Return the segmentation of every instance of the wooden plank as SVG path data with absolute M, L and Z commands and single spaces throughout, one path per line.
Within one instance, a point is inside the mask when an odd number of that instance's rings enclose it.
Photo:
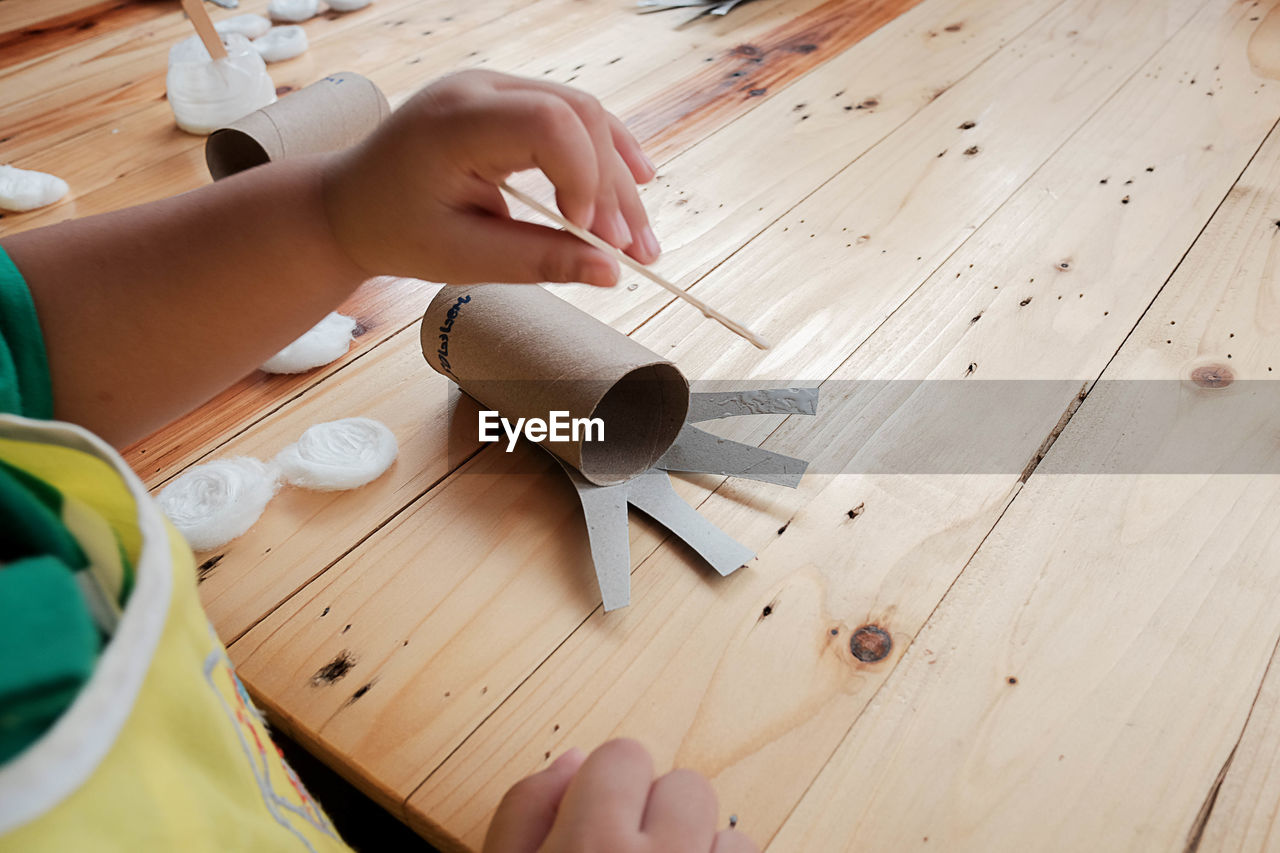
M 633 576 L 633 606 L 618 614 L 593 613 L 447 760 L 408 801 L 409 816 L 423 832 L 446 830 L 475 845 L 503 789 L 557 750 L 622 734 L 640 737 L 656 752 L 658 767 L 692 766 L 714 777 L 725 819 L 733 812 L 756 838 L 770 839 L 1019 487 L 1019 473 L 943 477 L 847 476 L 809 479 L 794 496 L 735 482 L 701 505 L 704 513 L 761 554 L 750 570 L 721 583 L 690 573 L 686 556 L 664 546 Z M 1259 83 L 1242 59 L 1248 11 L 1222 2 L 1210 6 L 1086 125 L 836 374 L 836 378 L 962 378 L 972 363 L 989 376 L 1097 376 L 1273 122 L 1280 98 Z M 795 418 L 771 437 L 769 447 L 825 460 L 819 470 L 857 472 L 889 452 L 911 454 L 929 447 L 927 401 L 864 387 L 844 398 L 836 385 L 817 426 Z M 337 751 L 366 763 L 377 750 L 376 710 L 355 705 L 325 721 L 320 736 Z M 1068 396 L 1019 415 L 1022 448 L 1029 460 L 1072 402 Z M 771 244 L 769 249 L 817 277 L 836 263 L 829 247 L 806 249 L 807 233 Z M 849 654 L 851 632 L 874 625 L 893 638 L 894 649 L 880 661 L 859 661 Z M 826 219 L 816 201 L 826 188 L 786 219 L 796 223 L 802 210 L 829 240 L 846 220 L 828 198 Z M 876 295 L 852 289 L 828 324 L 872 315 Z M 681 316 L 669 312 L 639 337 L 654 342 L 695 334 Z M 755 243 L 699 284 L 725 297 Z M 810 318 L 823 300 L 809 298 L 808 280 L 787 291 L 795 316 Z M 727 360 L 685 339 L 681 354 L 715 367 Z M 1099 168 L 1135 174 L 1130 188 L 1099 184 Z M 799 849 L 825 849 L 843 836 L 829 833 Z M 810 340 L 830 341 L 829 329 L 815 324 L 803 330 Z M 1214 96 L 1187 81 L 1208 72 Z M 828 288 L 862 270 L 828 272 Z M 893 721 L 904 720 L 905 699 L 884 712 Z M 411 695 L 396 681 L 387 687 L 392 700 Z M 1052 270 L 1070 258 L 1070 280 Z M 380 674 L 377 661 L 356 678 Z M 831 459 L 842 448 L 855 459 Z M 882 244 L 894 250 L 893 229 Z
M 381 784 L 397 785 L 399 779 L 411 779 L 415 772 L 423 772 L 413 762 L 425 762 L 420 766 L 430 770 L 426 757 L 447 754 L 452 744 L 444 744 L 444 750 L 432 750 L 434 739 L 440 737 L 440 731 L 431 729 L 430 724 L 418 724 L 410 734 L 392 723 L 395 708 L 432 706 L 439 698 L 434 692 L 443 685 L 425 678 L 416 679 L 411 661 L 388 663 L 395 672 L 390 674 L 382 670 L 378 649 L 369 654 L 359 647 L 362 664 L 352 674 L 352 683 L 364 676 L 378 674 L 380 687 L 363 692 L 359 701 L 343 705 L 352 695 L 344 690 L 336 690 L 329 699 L 298 678 L 299 674 L 314 672 L 329 662 L 344 648 L 354 652 L 356 646 L 339 646 L 343 638 L 312 622 L 310 618 L 324 606 L 330 606 L 343 615 L 342 625 L 363 621 L 368 626 L 365 630 L 419 636 L 416 632 L 431 630 L 428 624 L 408 621 L 413 613 L 399 613 L 389 620 L 384 616 L 386 608 L 380 605 L 377 590 L 384 585 L 396 585 L 397 568 L 404 566 L 408 552 L 416 555 L 415 564 L 434 564 L 441 560 L 435 554 L 452 554 L 443 544 L 439 553 L 426 537 L 417 538 L 412 534 L 425 522 L 416 516 L 413 524 L 407 522 L 397 529 L 397 534 L 376 535 L 357 552 L 283 607 L 233 647 L 233 653 L 242 663 L 241 672 L 268 704 L 286 709 L 292 724 L 304 727 L 313 732 L 319 730 L 334 760 L 346 761 L 348 771 L 357 776 L 376 776 Z M 908 134 L 904 130 L 902 140 L 915 139 L 920 147 L 916 155 L 938 170 L 937 152 L 960 134 L 958 126 L 973 108 L 971 102 L 964 105 L 964 114 L 959 118 L 950 112 L 954 107 L 947 100 L 951 97 L 962 97 L 969 86 L 968 94 L 982 96 L 997 87 L 1015 99 L 1006 109 L 1019 118 L 1006 126 L 1010 136 L 1025 137 L 1024 127 L 1054 121 L 1054 116 L 1071 111 L 1067 102 L 1044 103 L 1044 83 L 1038 79 L 1027 79 L 1028 67 L 1043 67 L 1043 54 L 1053 52 L 1045 46 L 1056 38 L 1066 44 L 1082 32 L 1091 43 L 1108 44 L 1104 34 L 1113 29 L 1127 33 L 1129 45 L 1144 44 L 1153 49 L 1163 41 L 1167 31 L 1177 28 L 1178 21 L 1171 21 L 1162 7 L 1148 7 L 1146 22 L 1131 12 L 1125 17 L 1111 7 L 1100 9 L 1094 4 L 1085 8 L 1077 7 L 1046 23 L 1033 37 L 1028 33 L 1027 42 L 1010 46 L 1010 58 L 998 72 L 987 72 L 995 60 L 935 101 L 931 109 L 945 110 Z M 801 282 L 794 291 L 787 291 L 795 309 L 794 317 L 823 317 L 828 326 L 814 331 L 822 345 L 809 348 L 807 357 L 814 360 L 809 364 L 816 370 L 822 366 L 821 359 L 833 359 L 833 353 L 847 352 L 860 340 L 855 335 L 869 333 L 877 320 L 871 309 L 883 290 L 905 296 L 917 281 L 909 267 L 897 271 L 896 275 L 876 277 L 876 290 L 864 288 L 852 293 L 846 285 L 847 277 L 857 275 L 859 265 L 874 266 L 879 253 L 866 252 L 850 255 L 832 252 L 830 243 L 820 250 L 814 248 L 807 233 L 791 237 L 780 236 L 785 228 L 790 230 L 790 222 L 800 219 L 797 212 L 790 214 L 773 232 L 773 244 L 765 251 L 789 258 L 792 264 L 815 270 L 813 282 Z M 551 619 L 560 620 L 570 632 L 584 615 L 579 605 L 571 602 L 563 610 L 550 613 L 529 613 L 516 596 L 506 596 L 501 588 L 490 588 L 484 597 L 471 590 L 450 609 L 464 608 L 468 619 L 467 629 L 474 632 L 475 640 L 455 641 L 455 647 L 461 649 L 481 640 L 491 646 L 498 637 L 515 636 L 520 646 L 510 649 L 503 660 L 505 666 L 512 655 L 528 655 L 530 669 L 537 664 L 536 653 L 544 650 L 526 649 L 522 640 L 537 620 L 538 631 Z M 937 257 L 945 257 L 969 230 L 965 225 L 972 211 L 971 200 L 972 190 L 990 182 L 989 176 L 966 167 L 973 160 L 952 159 L 960 165 L 937 173 L 938 187 L 951 187 L 953 195 L 933 193 L 932 175 L 929 182 L 913 181 L 904 189 L 900 187 L 898 196 L 888 195 L 882 202 L 888 211 L 903 208 L 902 193 L 934 199 L 934 204 L 951 203 L 949 227 L 928 239 L 937 241 Z M 884 162 L 874 163 L 870 174 L 859 172 L 869 155 L 802 205 L 805 211 L 818 211 L 813 221 L 824 233 L 825 240 L 846 240 L 841 231 L 845 211 L 842 206 L 851 194 L 848 188 L 875 182 L 866 178 L 877 175 L 885 166 Z M 728 527 L 736 532 L 747 530 L 746 540 L 753 545 L 768 540 L 791 513 L 785 502 L 788 498 L 735 488 L 728 491 L 734 495 L 750 495 L 751 503 Z M 430 501 L 438 506 L 452 506 L 458 503 L 469 503 L 475 512 L 493 513 L 503 517 L 503 506 L 483 501 L 464 475 L 446 484 L 443 491 L 433 493 Z M 708 342 L 689 318 L 671 312 L 668 317 L 673 327 L 679 329 L 679 335 L 666 334 L 650 339 L 654 344 L 664 340 L 673 340 L 685 345 L 686 354 L 698 356 L 704 361 L 714 358 L 711 353 L 718 350 L 715 342 Z M 455 774 L 448 774 L 448 781 L 436 785 L 433 778 L 434 796 L 443 797 L 443 791 L 467 789 L 482 806 L 472 805 L 471 809 L 488 808 L 494 801 L 487 798 L 490 790 L 476 791 L 480 778 L 492 768 L 482 759 Z M 590 639 L 582 641 L 592 648 L 609 650 L 631 657 L 641 654 L 648 657 L 648 651 L 638 651 L 646 644 L 633 639 L 624 645 L 623 629 L 613 627 L 628 624 L 631 616 L 625 615 L 603 628 L 594 628 Z M 677 576 L 661 572 L 655 576 L 678 587 L 680 596 L 692 595 L 683 580 L 701 585 L 704 581 L 681 561 L 679 552 L 663 551 L 667 570 L 689 573 Z M 450 691 L 458 700 L 476 704 L 471 717 L 476 720 L 492 708 L 482 697 L 500 688 L 491 680 L 464 691 Z M 981 115 L 980 119 L 990 122 L 985 143 L 1002 152 L 1002 162 L 1021 162 L 1018 158 L 1030 155 L 1013 145 L 1003 149 L 999 146 L 1001 122 L 998 117 Z M 449 830 L 469 834 L 483 825 L 487 811 L 461 816 L 442 807 L 439 812 L 450 816 Z M 1081 121 L 1095 108 L 1098 100 L 1107 98 L 1108 90 L 1082 92 L 1071 88 L 1080 98 L 1076 121 Z M 745 585 L 754 600 L 759 595 L 758 581 L 749 573 L 742 576 L 748 580 L 731 579 L 727 585 L 715 585 L 715 594 L 734 595 L 733 591 Z M 476 585 L 487 574 L 492 577 L 503 572 L 499 556 L 497 565 L 491 564 L 471 574 L 469 584 Z M 1115 76 L 1110 85 L 1114 87 L 1140 62 L 1140 54 L 1136 57 L 1127 51 L 1132 66 L 1111 69 Z M 674 648 L 667 642 L 655 642 L 653 661 L 669 661 Z M 911 165 L 911 170 L 901 170 L 914 175 L 917 165 L 903 155 L 901 141 L 890 139 L 885 146 Z M 538 732 L 544 723 L 549 733 L 556 721 L 542 715 L 542 709 L 523 707 L 522 713 L 533 713 L 538 719 Z M 1070 128 L 1059 128 L 1057 138 L 1046 137 L 1043 156 L 1048 156 Z M 677 604 L 676 609 L 684 621 L 682 637 L 693 631 L 687 620 L 694 617 L 691 609 Z M 706 590 L 713 589 L 709 585 L 702 593 L 693 595 L 700 603 L 702 617 L 706 617 L 709 604 Z M 598 660 L 575 670 L 575 677 L 585 678 L 588 671 L 600 672 Z M 989 526 L 991 506 L 974 508 L 975 517 Z M 762 603 L 737 611 L 738 616 L 750 609 L 753 625 L 760 613 L 760 607 L 768 601 L 767 597 Z M 894 225 L 904 234 L 917 234 L 919 230 L 909 222 L 903 221 Z M 1064 68 L 1044 68 L 1047 79 L 1062 79 Z M 843 311 L 839 316 L 824 312 L 822 305 L 840 303 Z M 671 600 L 655 603 L 663 617 L 670 614 Z M 526 741 L 538 745 L 540 757 L 547 737 L 541 735 Z M 1093 55 L 1087 65 L 1089 72 L 1106 64 Z M 1022 51 L 1036 55 L 1039 62 L 1020 62 Z M 852 257 L 839 268 L 833 267 L 833 256 Z M 1038 163 L 1030 160 L 1019 182 L 1034 171 Z M 377 559 L 387 552 L 382 549 L 396 549 L 397 559 Z M 843 728 L 827 731 L 832 747 Z M 619 705 L 637 698 L 633 691 L 619 699 Z M 1089 85 L 1101 88 L 1106 80 L 1092 77 Z M 505 773 L 517 773 L 526 768 L 505 765 Z M 1051 420 L 1035 438 L 1037 444 L 1053 423 Z M 454 663 L 451 671 L 470 670 L 464 664 Z M 1184 20 L 1192 13 L 1192 8 L 1183 7 L 1180 11 Z M 1064 64 L 1070 59 L 1069 49 L 1059 53 Z M 788 514 L 760 513 L 763 508 L 771 508 Z M 737 281 L 769 281 L 756 276 L 751 276 Z M 435 652 L 433 663 L 446 657 L 445 652 Z M 735 631 L 723 631 L 724 625 L 720 623 L 721 636 L 733 636 Z M 690 345 L 700 337 L 703 343 L 700 350 Z M 484 603 L 483 613 L 476 610 L 478 599 Z M 990 201 L 992 210 L 1000 204 L 1000 198 Z M 576 648 L 582 648 L 576 637 L 569 641 Z M 722 279 L 719 269 L 713 278 L 722 282 L 731 278 Z M 855 503 L 838 510 L 841 517 Z M 749 247 L 737 257 L 749 255 L 754 247 Z M 1035 111 L 1038 103 L 1046 113 L 1042 116 Z M 814 447 L 825 446 L 828 442 L 815 440 Z M 626 665 L 615 663 L 612 671 L 623 669 Z M 657 696 L 646 696 L 644 702 L 657 701 Z M 574 688 L 586 690 L 580 682 L 575 681 Z M 423 788 L 423 797 L 431 796 L 429 788 Z M 597 701 L 579 701 L 584 707 Z M 340 587 L 342 595 L 329 595 Z M 855 323 L 849 323 L 849 317 L 861 318 Z M 832 717 L 827 716 L 827 725 L 833 726 Z M 635 676 L 637 684 L 643 684 L 640 676 Z M 821 438 L 830 439 L 832 434 L 826 433 Z M 661 616 L 652 625 L 661 625 Z M 833 369 L 837 361 L 833 361 L 827 369 Z M 607 641 L 599 631 L 608 633 Z M 554 665 L 555 658 L 543 668 Z M 953 162 L 942 158 L 943 165 Z M 555 519 L 548 519 L 548 524 L 554 525 Z M 535 767 L 541 757 L 532 760 Z M 587 625 L 597 625 L 595 618 Z M 677 680 L 684 684 L 682 673 Z M 1054 421 L 1061 412 L 1054 412 Z M 978 77 L 982 73 L 990 73 L 985 77 Z M 838 245 L 844 251 L 845 242 Z M 475 767 L 485 767 L 477 773 Z M 419 811 L 438 811 L 424 808 Z M 565 529 L 565 536 L 573 531 Z M 672 564 L 680 562 L 678 569 Z M 1073 171 L 1079 164 L 1072 164 Z M 891 238 L 887 245 L 894 245 Z M 824 531 L 824 538 L 831 535 Z M 695 677 L 690 683 L 698 683 Z
M 150 489 L 158 487 L 184 468 L 235 436 L 245 426 L 269 414 L 285 402 L 334 375 L 346 366 L 421 316 L 438 286 L 415 280 L 380 277 L 369 281 L 337 310 L 355 318 L 358 324 L 355 342 L 347 354 L 333 363 L 303 374 L 273 375 L 256 371 L 195 410 L 150 436 L 123 450 L 122 455 Z
M 122 29 L 136 30 L 161 18 L 171 16 L 172 9 L 157 3 L 144 3 L 121 0 L 47 0 L 37 3 L 8 0 L 0 3 L 0 70 L 85 42 Z
M 38 4 L 22 0 L 0 0 L 0 38 L 6 43 L 17 33 L 39 36 L 44 31 L 78 24 L 102 14 L 128 7 L 144 8 L 150 5 L 154 11 L 154 5 L 121 0 L 44 0 Z
M 1274 671 L 1258 691 L 1280 635 L 1274 600 L 1280 593 L 1280 536 L 1275 523 L 1280 493 L 1275 444 L 1250 461 L 1260 474 L 1238 473 L 1239 440 L 1252 430 L 1273 431 L 1275 390 L 1248 389 L 1248 379 L 1275 388 L 1273 366 L 1280 365 L 1280 312 L 1275 301 L 1276 223 L 1280 218 L 1280 134 L 1275 131 L 1046 457 L 791 817 L 771 849 L 898 849 L 927 840 L 945 849 L 1129 850 L 1136 849 L 1267 849 L 1277 811 Z M 1098 471 L 1101 460 L 1132 452 L 1125 433 L 1156 426 L 1137 385 L 1122 380 L 1158 380 L 1178 390 L 1179 431 L 1214 422 L 1224 434 L 1219 448 L 1202 440 L 1179 474 L 1040 473 L 1045 469 Z M 1248 8 L 1234 14 L 1237 29 L 1223 60 L 1241 67 Z M 1221 97 L 1247 84 L 1223 64 Z M 1252 408 L 1233 404 L 1250 395 L 1266 395 Z M 1220 419 L 1252 414 L 1228 428 Z
M 868 35 L 917 3 L 889 4 L 872 0 L 831 0 L 795 18 L 757 42 L 738 44 L 718 62 L 698 71 L 688 85 L 678 90 L 668 90 L 633 112 L 630 128 L 657 149 L 668 150 L 668 137 L 687 138 L 687 128 L 727 123 L 726 118 L 741 114 L 751 99 L 769 96 L 790 83 L 800 72 L 806 71 Z M 738 93 L 736 98 L 722 97 L 727 92 Z

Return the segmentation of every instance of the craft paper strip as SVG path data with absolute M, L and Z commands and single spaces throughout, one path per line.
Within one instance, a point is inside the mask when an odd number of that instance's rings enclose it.
M 576 469 L 561 460 L 557 460 L 574 485 L 583 508 L 594 566 L 605 612 L 627 606 L 630 601 L 630 560 L 628 510 L 628 482 L 604 487 L 588 482 Z
M 796 488 L 809 464 L 805 461 L 717 436 L 687 424 L 681 431 L 675 442 L 654 467 L 670 471 L 719 474 L 757 480 Z
M 358 143 L 391 113 L 385 97 L 373 82 L 354 72 L 337 72 L 213 132 L 206 142 L 206 163 L 213 178 L 217 180 L 252 167 L 290 157 L 340 150 Z
M 628 502 L 660 523 L 699 554 L 722 576 L 727 576 L 755 557 L 753 552 L 706 519 L 676 493 L 666 472 L 654 469 L 628 482 Z
M 764 414 L 793 414 L 816 415 L 819 389 L 815 388 L 790 388 L 719 392 L 692 392 L 686 423 L 696 423 L 734 416 Z
M 421 330 L 422 349 L 427 363 L 485 406 L 513 422 L 521 418 L 547 419 L 552 411 L 566 412 L 570 419 L 600 418 L 604 424 L 604 440 L 582 434 L 577 441 L 539 441 L 541 446 L 578 470 L 587 480 L 600 486 L 623 482 L 653 467 L 679 434 L 689 407 L 688 383 L 675 365 L 536 285 L 485 285 L 443 287 L 427 308 Z

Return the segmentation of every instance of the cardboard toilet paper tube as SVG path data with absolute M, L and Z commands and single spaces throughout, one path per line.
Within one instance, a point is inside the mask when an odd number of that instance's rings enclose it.
M 603 422 L 604 440 L 588 440 L 584 430 L 577 441 L 541 441 L 543 447 L 582 473 L 592 484 L 607 485 L 624 482 L 651 468 L 673 443 L 682 426 L 689 407 L 689 384 L 675 365 L 536 285 L 444 286 L 424 314 L 421 335 L 423 354 L 432 368 L 455 381 L 461 389 L 512 423 L 518 418 L 548 419 L 552 411 L 568 412 L 568 418 L 599 418 Z
M 389 103 L 378 87 L 365 77 L 351 72 L 337 72 L 213 132 L 206 142 L 206 161 L 211 175 L 216 180 L 258 165 L 290 157 L 340 150 L 360 141 L 390 115 Z

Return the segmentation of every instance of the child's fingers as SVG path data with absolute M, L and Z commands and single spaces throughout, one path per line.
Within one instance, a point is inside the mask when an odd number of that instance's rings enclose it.
M 660 248 L 656 238 L 649 224 L 647 213 L 633 187 L 618 190 L 619 207 L 632 236 L 632 240 L 626 251 L 631 256 L 642 263 L 648 264 L 656 261 L 660 253 Z
M 492 183 L 505 179 L 510 173 L 533 167 L 540 168 L 555 187 L 557 205 L 566 218 L 582 227 L 590 227 L 595 218 L 596 202 L 600 187 L 600 172 L 595 142 L 573 108 L 562 99 L 546 93 L 532 92 L 519 93 L 499 91 L 480 109 L 474 111 L 461 120 L 465 127 L 459 156 L 474 163 L 479 174 Z M 523 132 L 512 132 L 516 126 Z
M 497 218 L 482 214 L 460 214 L 457 226 L 447 237 L 453 254 L 448 281 L 453 284 L 485 282 L 535 283 L 540 282 L 579 282 L 608 287 L 616 284 L 619 272 L 617 260 L 564 231 L 517 220 Z
M 615 193 L 611 190 L 597 195 L 596 217 L 591 230 L 610 244 L 620 249 L 626 249 L 634 243 L 634 237 L 627 218 L 622 211 Z M 605 181 L 602 185 L 606 186 L 611 182 Z
M 656 176 L 656 168 L 652 162 L 644 153 L 640 144 L 617 116 L 611 113 L 607 113 L 614 147 L 628 168 L 636 183 L 645 185 Z
M 639 206 L 633 181 L 644 182 L 653 178 L 653 168 L 643 154 L 638 143 L 617 117 L 607 111 L 596 98 L 585 92 L 557 83 L 519 78 L 504 78 L 494 82 L 500 90 L 526 89 L 558 97 L 572 108 L 591 137 L 595 149 L 600 182 L 597 192 L 597 207 L 593 231 L 616 247 L 626 249 L 639 236 L 639 232 L 629 226 L 634 216 L 628 214 L 627 209 Z M 623 181 L 623 175 L 632 180 Z M 629 225 L 624 232 L 622 225 Z
M 559 84 L 545 83 L 538 84 L 535 80 L 535 88 L 549 93 L 564 100 L 574 112 L 591 138 L 595 151 L 599 178 L 596 197 L 596 216 L 593 231 L 615 247 L 624 249 L 631 245 L 634 238 L 619 205 L 619 196 L 613 178 L 617 172 L 626 170 L 626 166 L 615 147 L 607 113 L 597 99 L 584 92 Z
M 717 810 L 717 799 L 710 785 L 703 777 L 692 771 L 678 769 L 664 775 L 651 785 L 641 829 L 654 843 L 659 851 L 708 851 L 713 843 Z
M 574 775 L 587 757 L 580 749 L 573 748 L 563 754 L 544 770 L 528 777 L 511 788 L 504 797 L 490 825 L 484 844 L 484 853 L 536 853 L 555 821 L 558 806 Z
M 653 775 L 652 761 L 646 749 L 635 740 L 621 739 L 604 743 L 589 756 L 573 779 L 562 801 L 551 838 L 573 845 L 564 849 L 610 849 L 617 846 L 618 839 L 633 838 L 639 831 Z

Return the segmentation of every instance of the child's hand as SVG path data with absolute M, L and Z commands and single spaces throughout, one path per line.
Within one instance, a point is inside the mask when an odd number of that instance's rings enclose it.
M 521 781 L 507 793 L 493 819 L 484 846 L 484 853 L 575 853 L 579 851 L 616 851 L 620 853 L 756 853 L 758 847 L 736 829 L 716 831 L 717 811 L 716 796 L 707 781 L 693 771 L 675 770 L 654 781 L 652 762 L 644 747 L 632 740 L 614 740 L 603 745 L 586 758 L 576 749 L 565 753 L 548 768 Z
M 537 167 L 553 182 L 562 215 L 646 264 L 660 253 L 635 187 L 654 178 L 654 169 L 624 125 L 588 94 L 560 85 L 477 70 L 444 77 L 409 100 L 365 143 L 335 159 L 326 176 L 326 208 L 335 238 L 348 256 L 369 274 L 399 274 L 449 283 L 573 281 L 612 286 L 617 280 L 617 261 L 562 231 L 511 219 L 497 183 L 514 172 Z

